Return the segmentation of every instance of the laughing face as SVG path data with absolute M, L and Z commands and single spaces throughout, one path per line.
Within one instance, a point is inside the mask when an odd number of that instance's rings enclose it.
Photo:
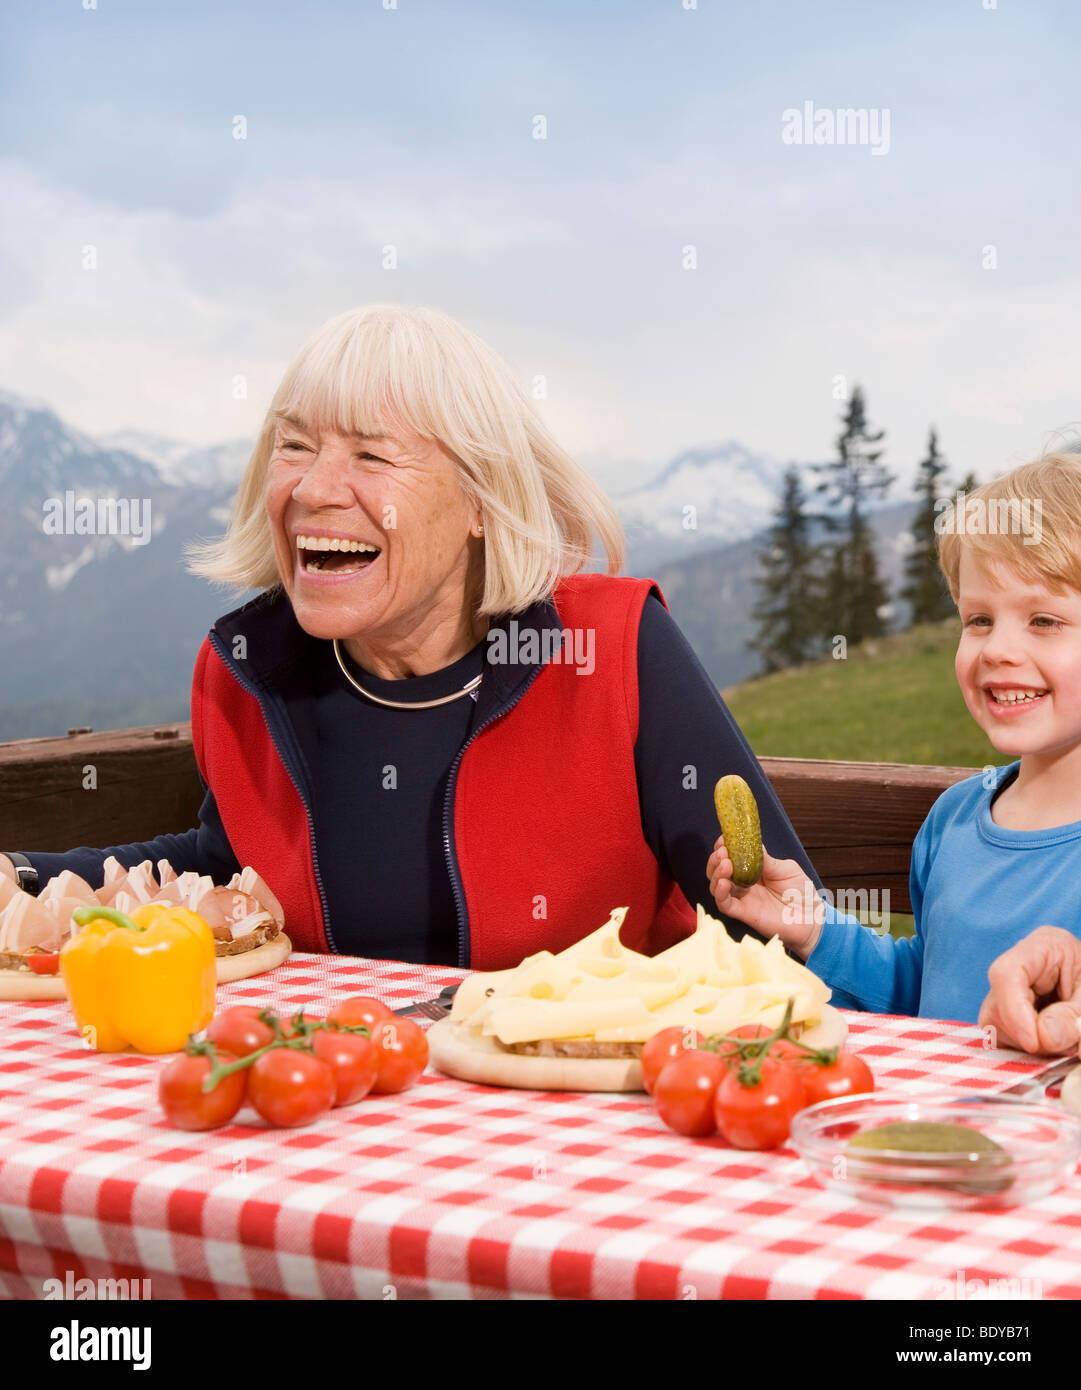
M 476 537 L 479 515 L 460 484 L 457 464 L 438 444 L 400 428 L 393 438 L 367 438 L 323 432 L 304 421 L 280 421 L 267 473 L 266 506 L 282 582 L 302 629 L 321 639 L 340 638 L 354 659 L 387 679 L 423 673 L 455 660 L 484 635 L 473 615 L 483 567 L 482 544 Z
M 955 662 L 957 678 L 968 709 L 998 751 L 1011 756 L 1058 757 L 1081 747 L 1081 593 L 1069 587 L 1061 595 L 1023 578 L 1005 565 L 997 564 L 984 568 L 965 553 L 960 562 L 958 606 L 963 626 Z

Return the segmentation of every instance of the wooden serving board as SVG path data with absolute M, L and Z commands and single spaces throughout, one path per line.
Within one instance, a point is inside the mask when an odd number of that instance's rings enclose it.
M 282 932 L 274 938 L 251 951 L 236 955 L 217 957 L 217 984 L 235 982 L 268 972 L 284 962 L 292 950 L 291 940 Z
M 291 952 L 291 943 L 285 932 L 251 951 L 233 956 L 217 957 L 217 984 L 230 983 L 266 973 L 284 962 Z M 21 971 L 0 971 L 0 1001 L 63 1000 L 68 996 L 61 975 L 41 976 Z
M 527 1056 L 506 1051 L 493 1038 L 480 1036 L 448 1017 L 433 1024 L 427 1034 L 431 1061 L 440 1070 L 459 1079 L 492 1086 L 557 1091 L 631 1092 L 643 1090 L 641 1066 L 637 1059 L 554 1058 Z M 826 1004 L 821 1022 L 805 1033 L 800 1040 L 811 1046 L 824 1048 L 842 1045 L 847 1037 L 847 1025 L 842 1015 Z

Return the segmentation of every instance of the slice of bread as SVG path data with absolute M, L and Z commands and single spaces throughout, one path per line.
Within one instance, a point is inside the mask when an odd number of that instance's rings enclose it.
M 271 918 L 264 923 L 245 935 L 235 938 L 228 934 L 228 928 L 215 930 L 215 952 L 218 957 L 231 956 L 245 953 L 262 945 L 278 936 L 282 930 L 280 924 Z M 223 930 L 226 934 L 223 939 L 218 933 Z
M 507 1050 L 521 1055 L 543 1057 L 584 1058 L 639 1058 L 642 1050 L 642 1043 L 612 1042 L 599 1042 L 591 1038 L 575 1038 L 577 1039 L 544 1040 L 507 1045 L 499 1044 Z

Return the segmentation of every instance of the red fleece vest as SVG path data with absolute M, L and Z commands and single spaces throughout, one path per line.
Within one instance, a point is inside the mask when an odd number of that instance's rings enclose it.
M 593 659 L 593 672 L 583 675 L 570 659 L 546 664 L 517 704 L 472 741 L 459 766 L 453 812 L 455 847 L 468 907 L 471 969 L 510 968 L 538 949 L 560 951 L 604 923 L 615 906 L 629 906 L 621 938 L 627 946 L 653 954 L 693 931 L 695 915 L 677 885 L 662 872 L 642 833 L 633 759 L 638 720 L 637 641 L 641 610 L 652 586 L 649 581 L 583 574 L 560 581 L 553 598 L 562 623 Z M 193 745 L 201 774 L 213 791 L 230 844 L 242 866 L 255 866 L 283 904 L 288 932 L 298 950 L 328 951 L 312 856 L 309 827 L 302 801 L 276 751 L 257 700 L 243 689 L 206 640 L 197 659 L 192 694 Z

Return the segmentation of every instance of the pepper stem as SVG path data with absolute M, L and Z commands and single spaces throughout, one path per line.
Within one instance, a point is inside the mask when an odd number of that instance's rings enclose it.
M 116 926 L 136 931 L 145 931 L 130 916 L 113 908 L 87 906 L 75 910 L 72 915 L 73 922 L 82 927 L 95 920 L 102 919 L 112 922 Z

